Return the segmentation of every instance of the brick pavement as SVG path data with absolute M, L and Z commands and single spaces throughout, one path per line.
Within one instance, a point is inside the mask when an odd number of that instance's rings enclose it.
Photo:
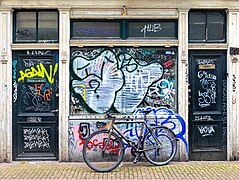
M 30 162 L 20 162 L 4 163 L 0 163 L 0 179 L 67 179 L 88 179 L 86 180 L 95 179 L 115 179 L 113 180 L 122 179 L 155 179 L 159 180 L 163 179 L 168 180 L 192 180 L 196 179 L 201 180 L 201 179 L 212 180 L 225 180 L 223 179 L 232 180 L 239 180 L 239 161 L 235 161 L 229 162 L 226 161 L 222 162 L 221 161 L 217 162 L 192 162 L 194 161 L 186 162 L 172 162 L 168 165 L 164 166 L 154 166 L 147 163 L 139 163 L 135 165 L 131 163 L 124 163 L 122 167 L 118 167 L 113 171 L 109 173 L 98 173 L 91 170 L 88 166 L 83 163 L 70 163 L 48 162 Z

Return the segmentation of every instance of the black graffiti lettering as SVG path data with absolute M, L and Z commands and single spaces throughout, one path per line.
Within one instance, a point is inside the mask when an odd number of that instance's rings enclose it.
M 96 127 L 99 128 L 97 129 L 102 128 L 106 126 L 106 123 L 104 122 L 96 122 Z
M 16 30 L 16 34 L 17 38 L 26 38 L 33 37 L 33 35 L 30 30 L 26 29 L 24 30 Z
M 81 136 L 84 140 L 85 139 L 90 135 L 90 124 L 88 123 L 80 123 L 79 126 L 79 130 L 81 134 Z

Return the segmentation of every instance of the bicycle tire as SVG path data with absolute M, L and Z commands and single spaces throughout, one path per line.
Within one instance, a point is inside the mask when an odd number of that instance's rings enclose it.
M 93 133 L 87 138 L 83 146 L 83 158 L 86 164 L 92 169 L 98 172 L 109 172 L 115 169 L 122 162 L 124 155 L 124 145 L 121 139 L 116 133 L 112 132 L 109 143 L 105 150 L 105 152 L 101 151 L 103 150 L 110 132 L 107 130 L 101 130 Z
M 158 126 L 154 128 L 153 127 L 152 131 L 160 142 L 162 143 L 162 146 L 157 148 L 157 144 L 155 139 L 150 131 L 148 131 L 145 135 L 143 139 L 143 149 L 145 149 L 144 154 L 145 157 L 147 161 L 154 165 L 155 165 L 159 166 L 168 164 L 174 157 L 176 153 L 177 149 L 177 142 L 175 134 L 174 135 L 173 131 L 166 127 L 160 126 Z M 151 150 L 146 150 L 146 149 L 150 149 Z

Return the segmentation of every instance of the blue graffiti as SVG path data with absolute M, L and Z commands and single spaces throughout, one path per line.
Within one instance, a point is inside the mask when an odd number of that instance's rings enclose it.
M 165 126 L 170 128 L 175 134 L 177 139 L 181 140 L 185 145 L 186 149 L 186 156 L 188 156 L 188 144 L 186 138 L 185 140 L 186 130 L 186 125 L 185 121 L 180 115 L 176 113 L 172 110 L 165 107 L 161 107 L 157 108 L 153 107 L 147 107 L 145 108 L 139 108 L 135 111 L 134 116 L 135 119 L 139 119 L 143 117 L 145 115 L 144 112 L 146 110 L 153 110 L 146 116 L 150 116 L 150 120 L 147 120 L 147 123 L 152 120 L 154 122 L 155 126 Z M 133 139 L 138 139 L 140 138 L 137 130 L 139 126 L 136 123 L 134 126 L 127 129 L 124 133 L 126 135 L 130 138 Z M 145 135 L 147 132 L 147 128 L 144 132 Z
M 86 27 L 83 27 L 76 29 L 76 31 L 80 37 L 83 36 L 83 37 L 94 36 L 113 36 L 117 35 L 115 30 L 112 28 L 107 28 L 99 26 L 90 26 Z

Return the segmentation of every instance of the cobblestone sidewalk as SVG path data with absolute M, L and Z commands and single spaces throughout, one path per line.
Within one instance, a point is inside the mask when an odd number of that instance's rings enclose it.
M 67 179 L 85 179 L 89 180 L 94 179 L 115 179 L 135 179 L 133 180 L 139 179 L 143 180 L 148 179 L 155 179 L 159 180 L 163 179 L 168 180 L 199 180 L 204 179 L 209 180 L 239 180 L 239 161 L 227 162 L 194 162 L 173 162 L 168 165 L 164 166 L 155 166 L 145 163 L 139 163 L 135 165 L 131 163 L 124 163 L 122 167 L 118 167 L 113 171 L 109 173 L 98 173 L 93 171 L 87 166 L 83 163 L 70 163 L 48 162 L 20 162 L 4 163 L 0 163 L 0 179 Z

